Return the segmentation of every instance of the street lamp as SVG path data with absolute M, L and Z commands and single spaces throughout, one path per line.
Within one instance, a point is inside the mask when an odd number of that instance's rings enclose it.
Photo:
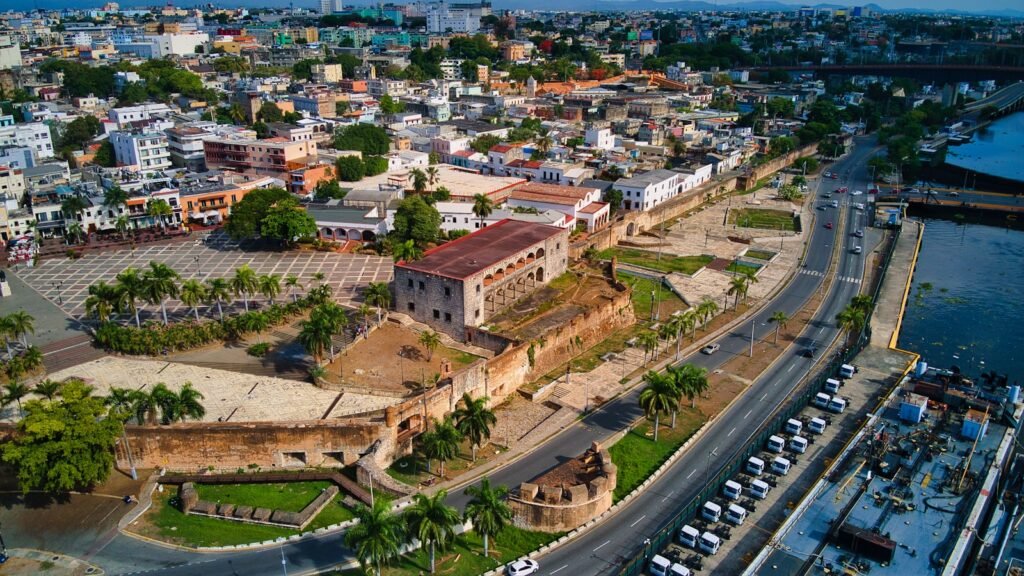
M 61 292 L 60 291 L 62 287 L 63 281 L 53 281 L 49 283 L 56 288 L 57 292 L 58 301 L 59 305 L 63 305 Z
M 193 257 L 196 269 L 196 273 L 198 277 L 201 277 L 202 275 L 199 263 L 199 259 L 200 260 L 198 255 L 194 256 Z

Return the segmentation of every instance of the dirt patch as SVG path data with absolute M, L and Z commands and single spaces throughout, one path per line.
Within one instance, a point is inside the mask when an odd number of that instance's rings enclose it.
M 720 258 L 715 258 L 714 260 L 706 265 L 707 268 L 718 271 L 724 271 L 732 264 L 733 260 L 726 259 Z
M 495 332 L 507 334 L 522 339 L 529 339 L 538 335 L 553 326 L 563 324 L 569 319 L 589 308 L 599 305 L 615 296 L 617 291 L 608 278 L 603 277 L 599 271 L 583 267 L 564 275 L 548 286 L 534 293 L 490 320 Z
M 386 321 L 381 327 L 371 333 L 369 337 L 359 340 L 325 366 L 327 372 L 325 379 L 329 382 L 350 385 L 387 392 L 402 393 L 420 389 L 426 383 L 432 383 L 435 374 L 439 374 L 442 359 L 451 360 L 452 369 L 456 371 L 476 361 L 479 357 L 440 345 L 432 354 L 418 342 L 419 333 Z
M 578 457 L 570 460 L 534 479 L 532 483 L 543 486 L 561 486 L 565 487 L 583 484 L 587 483 L 602 475 L 600 468 L 593 463 L 589 464 L 584 463 L 582 459 Z

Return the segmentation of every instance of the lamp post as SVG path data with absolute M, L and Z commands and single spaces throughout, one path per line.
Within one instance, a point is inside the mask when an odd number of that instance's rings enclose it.
M 195 265 L 197 277 L 201 278 L 202 274 L 201 269 L 199 263 L 200 260 L 198 255 L 194 256 L 193 257 L 193 258 Z
M 63 305 L 61 291 L 62 286 L 63 282 L 61 281 L 53 281 L 49 284 L 57 289 L 58 304 L 62 306 Z

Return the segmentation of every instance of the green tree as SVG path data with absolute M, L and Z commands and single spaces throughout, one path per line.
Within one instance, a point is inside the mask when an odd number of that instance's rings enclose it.
M 179 293 L 179 288 L 177 283 L 181 278 L 178 273 L 165 264 L 151 261 L 150 268 L 143 276 L 143 289 L 146 300 L 152 304 L 160 304 L 164 325 L 168 325 L 168 319 L 166 311 L 166 299 L 173 297 L 177 297 Z
M 285 245 L 292 245 L 300 238 L 316 236 L 317 232 L 316 220 L 293 198 L 285 198 L 271 206 L 261 222 L 260 231 L 262 237 L 276 240 Z
M 458 456 L 459 444 L 462 440 L 461 434 L 453 422 L 450 414 L 441 421 L 433 420 L 433 429 L 428 437 L 424 439 L 424 447 L 426 458 L 438 459 L 440 467 L 440 477 L 445 478 L 445 462 Z
M 610 211 L 614 214 L 616 212 L 622 207 L 623 201 L 623 191 L 612 188 L 608 188 L 603 195 L 603 200 L 609 204 Z
M 205 414 L 205 410 L 200 401 L 205 397 L 189 382 L 185 382 L 180 391 L 176 393 L 168 388 L 164 383 L 160 382 L 155 385 L 150 395 L 155 403 L 159 407 L 161 415 L 161 422 L 166 425 L 189 419 L 197 420 L 202 419 Z
M 325 201 L 331 199 L 342 199 L 347 195 L 348 189 L 343 189 L 337 180 L 320 180 L 314 189 L 314 196 L 317 201 Z
M 440 186 L 430 194 L 435 203 L 440 202 L 449 201 L 451 197 L 450 190 L 444 186 Z
M 184 305 L 191 307 L 196 321 L 199 321 L 198 305 L 205 302 L 207 297 L 205 284 L 196 279 L 189 279 L 182 284 L 180 291 L 180 299 Z
M 413 188 L 417 194 L 423 195 L 426 190 L 428 183 L 428 178 L 425 172 L 418 168 L 414 168 L 411 172 L 413 183 Z
M 393 257 L 395 262 L 411 262 L 422 258 L 423 252 L 415 243 L 414 241 L 410 239 L 393 246 Z
M 255 271 L 246 264 L 244 264 L 237 269 L 234 276 L 230 281 L 230 285 L 232 290 L 236 296 L 242 296 L 246 313 L 249 311 L 249 300 L 258 290 L 259 286 L 258 277 Z
M 462 435 L 471 441 L 472 458 L 475 463 L 477 450 L 484 441 L 490 438 L 491 427 L 495 425 L 497 420 L 494 412 L 487 407 L 489 397 L 472 398 L 469 393 L 465 393 L 461 399 L 462 405 L 453 412 L 456 427 Z M 440 343 L 436 333 L 431 332 L 436 339 L 434 348 Z M 428 333 L 424 332 L 421 336 L 421 343 L 427 346 L 422 337 Z
M 680 393 L 674 382 L 669 376 L 652 371 L 649 371 L 642 377 L 646 385 L 639 395 L 639 403 L 647 418 L 654 418 L 654 441 L 657 443 L 660 418 L 661 413 L 673 410 L 679 404 Z
M 440 234 L 441 217 L 438 211 L 427 203 L 420 195 L 414 195 L 406 198 L 399 203 L 394 218 L 394 232 L 395 238 L 399 243 L 411 240 L 421 249 L 432 243 L 436 242 Z
M 3 386 L 4 391 L 2 399 L 3 406 L 16 403 L 19 411 L 19 415 L 24 415 L 24 412 L 21 400 L 33 391 L 26 385 L 15 380 L 11 380 Z
M 776 329 L 774 339 L 774 344 L 777 344 L 780 331 L 783 327 L 785 327 L 789 319 L 788 315 L 782 311 L 775 311 L 768 320 L 776 325 Z
M 159 223 L 162 230 L 166 230 L 167 220 L 173 213 L 173 210 L 167 201 L 161 198 L 149 199 L 146 207 L 147 215 L 155 222 Z
M 367 287 L 364 296 L 366 303 L 376 307 L 377 308 L 378 326 L 382 321 L 382 314 L 386 312 L 390 306 L 391 300 L 391 294 L 389 286 L 387 282 L 370 282 Z
M 311 319 L 300 322 L 300 331 L 298 337 L 298 341 L 313 358 L 316 365 L 320 364 L 325 352 L 332 344 L 332 332 L 329 326 L 324 321 Z
M 484 228 L 484 220 L 493 213 L 494 206 L 492 201 L 488 196 L 478 193 L 473 196 L 473 205 L 472 210 L 475 216 L 480 219 L 480 228 Z
M 293 302 L 297 302 L 298 294 L 294 292 L 303 288 L 299 278 L 295 275 L 288 275 L 285 279 L 285 284 L 289 296 L 291 296 Z
M 91 115 L 83 115 L 68 123 L 63 129 L 60 135 L 58 149 L 70 151 L 83 149 L 99 132 L 101 127 L 98 119 Z
M 130 221 L 128 216 L 124 214 L 117 216 L 115 223 L 115 229 L 122 235 L 122 240 L 126 239 L 128 230 L 130 229 Z
M 389 95 L 386 94 L 381 96 L 379 103 L 381 112 L 386 115 L 392 115 L 404 112 L 405 108 L 404 103 L 396 100 Z
M 41 382 L 37 383 L 33 390 L 34 393 L 47 400 L 52 401 L 60 392 L 62 385 L 61 383 L 50 379 L 46 379 Z
M 257 115 L 258 119 L 265 123 L 281 122 L 283 119 L 283 112 L 273 102 L 264 102 L 261 106 Z
M 412 505 L 408 507 L 403 515 L 410 529 L 410 534 L 415 536 L 418 540 L 429 548 L 430 564 L 430 574 L 435 573 L 435 548 L 445 549 L 455 539 L 455 528 L 460 522 L 460 517 L 458 511 L 445 503 L 448 493 L 444 488 L 432 495 L 418 493 L 413 496 Z
M 470 143 L 470 148 L 475 151 L 482 154 L 487 154 L 488 151 L 495 146 L 501 143 L 501 139 L 495 135 L 486 134 L 478 137 Z
M 644 350 L 644 365 L 646 366 L 649 360 L 653 360 L 656 356 L 655 351 L 657 350 L 658 342 L 658 337 L 656 333 L 651 331 L 643 331 L 638 337 L 638 342 Z
M 144 299 L 145 287 L 145 281 L 143 275 L 135 268 L 129 267 L 116 275 L 116 288 L 119 299 L 115 309 L 128 311 L 134 315 L 137 328 L 141 328 L 141 325 L 137 303 L 138 300 Z
M 388 170 L 388 160 L 382 156 L 371 155 L 364 158 L 363 163 L 365 176 L 375 176 L 383 173 Z
M 354 551 L 357 559 L 364 572 L 374 571 L 376 576 L 380 576 L 382 567 L 398 556 L 405 537 L 405 524 L 404 519 L 392 513 L 388 502 L 382 499 L 377 499 L 371 508 L 359 503 L 353 511 L 358 522 L 345 533 L 345 544 Z
M 365 166 L 362 160 L 356 156 L 341 156 L 336 161 L 336 167 L 339 179 L 348 182 L 357 182 L 363 179 L 365 172 Z
M 11 336 L 19 340 L 24 347 L 28 348 L 27 334 L 35 334 L 35 318 L 24 310 L 18 310 L 6 316 L 9 323 L 9 328 Z
M 228 280 L 221 278 L 212 278 L 207 281 L 205 288 L 205 301 L 211 303 L 216 303 L 220 320 L 223 322 L 224 318 L 222 303 L 230 298 L 231 294 L 231 285 Z
M 118 209 L 125 205 L 130 195 L 117 185 L 114 185 L 110 188 L 105 190 L 103 196 L 103 206 L 112 209 Z
M 512 510 L 505 501 L 508 491 L 506 487 L 502 486 L 491 487 L 489 478 L 485 477 L 481 481 L 479 485 L 466 487 L 465 492 L 470 498 L 465 511 L 465 517 L 473 523 L 473 530 L 483 537 L 484 551 L 484 557 L 489 559 L 489 539 L 498 535 L 511 520 L 513 516 Z
M 835 317 L 838 327 L 842 330 L 847 332 L 847 340 L 848 342 L 863 329 L 866 319 L 865 313 L 852 305 L 849 305 L 841 311 Z
M 255 311 L 244 314 L 238 318 L 238 325 L 242 330 L 256 334 L 259 343 L 263 344 L 262 333 L 270 327 L 271 323 L 269 316 L 266 313 L 258 311 Z
M 234 239 L 239 240 L 255 238 L 261 231 L 262 224 L 272 206 L 283 200 L 291 198 L 290 194 L 282 188 L 266 188 L 253 190 L 248 193 L 237 203 L 232 208 L 231 214 L 226 225 L 227 232 Z
M 360 150 L 364 155 L 373 155 L 382 156 L 388 153 L 391 142 L 385 130 L 381 127 L 365 123 L 358 123 L 344 128 L 336 132 L 333 144 L 337 150 Z
M 80 196 L 76 195 L 72 195 L 64 199 L 61 204 L 61 212 L 68 218 L 80 219 L 78 215 L 89 206 L 88 202 Z
M 691 402 L 691 408 L 695 408 L 695 399 L 708 391 L 709 387 L 706 369 L 692 364 L 683 364 L 683 365 L 670 367 L 667 371 L 668 375 L 672 378 L 681 395 L 685 395 Z
M 107 479 L 114 463 L 113 447 L 122 430 L 122 423 L 116 418 L 111 418 L 101 398 L 90 395 L 91 389 L 80 381 L 72 380 L 65 384 L 59 401 L 34 400 L 26 403 L 26 414 L 17 425 L 15 435 L 1 447 L 3 461 L 14 468 L 21 489 L 25 494 L 35 489 L 57 494 L 86 489 Z
M 730 280 L 729 289 L 727 290 L 727 294 L 735 297 L 734 304 L 734 309 L 737 308 L 740 297 L 745 295 L 748 288 L 749 279 L 745 276 L 741 275 L 735 275 Z
M 114 149 L 112 143 L 108 140 L 101 143 L 93 159 L 93 163 L 102 167 L 112 168 L 116 166 L 116 161 Z

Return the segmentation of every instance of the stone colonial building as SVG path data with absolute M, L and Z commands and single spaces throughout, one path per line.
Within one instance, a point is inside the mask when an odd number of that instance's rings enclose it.
M 400 262 L 395 265 L 395 309 L 459 340 L 466 340 L 466 328 L 481 325 L 498 312 L 564 272 L 568 263 L 568 229 L 508 219 L 496 223 L 425 253 L 422 259 L 410 262 Z

